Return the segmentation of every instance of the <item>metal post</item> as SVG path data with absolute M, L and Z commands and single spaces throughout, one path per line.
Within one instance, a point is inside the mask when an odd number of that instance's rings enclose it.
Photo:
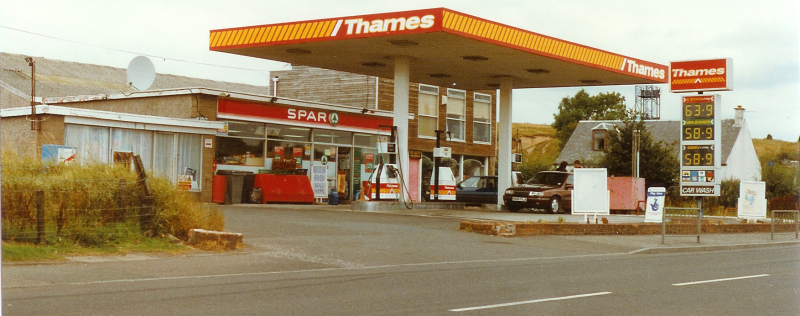
M 701 224 L 703 216 L 702 201 L 702 197 L 698 197 L 697 199 L 698 211 L 697 232 L 697 242 L 699 245 L 700 241 L 701 229 Z
M 46 244 L 45 225 L 44 199 L 44 191 L 35 191 L 36 216 L 38 244 L 42 245 Z
M 772 210 L 771 213 L 771 226 L 770 224 L 771 230 L 771 240 L 774 240 L 775 226 L 776 222 L 775 215 L 775 210 Z

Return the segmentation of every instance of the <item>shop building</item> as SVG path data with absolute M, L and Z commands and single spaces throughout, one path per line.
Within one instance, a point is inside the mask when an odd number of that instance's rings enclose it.
M 0 97 L 3 101 L 0 113 L 3 146 L 11 146 L 20 154 L 39 157 L 46 144 L 76 148 L 76 163 L 97 162 L 110 164 L 118 153 L 130 153 L 140 156 L 145 167 L 151 174 L 167 177 L 180 187 L 194 193 L 203 201 L 211 202 L 213 177 L 218 170 L 233 170 L 284 174 L 307 170 L 313 165 L 327 165 L 327 185 L 353 197 L 360 186 L 361 174 L 368 174 L 379 158 L 375 149 L 380 125 L 391 125 L 391 112 L 379 110 L 362 113 L 360 108 L 287 99 L 254 92 L 268 91 L 266 87 L 222 83 L 206 80 L 159 74 L 151 91 L 136 91 L 125 85 L 125 69 L 36 58 L 39 68 L 36 85 L 38 93 L 34 100 L 36 116 L 31 116 L 30 95 L 31 81 L 30 70 L 22 55 L 3 54 L 3 71 L 0 77 Z M 41 121 L 39 129 L 32 129 L 31 120 Z M 192 84 L 212 86 L 223 88 L 192 88 Z
M 411 83 L 409 91 L 409 111 L 411 115 L 408 126 L 408 146 L 409 156 L 409 180 L 411 196 L 419 201 L 428 185 L 433 168 L 433 151 L 437 143 L 437 130 L 449 132 L 438 135 L 440 147 L 451 147 L 452 157 L 443 161 L 452 168 L 458 180 L 473 176 L 494 174 L 496 170 L 489 170 L 496 158 L 496 89 L 475 91 Z M 330 103 L 345 104 L 366 112 L 375 111 L 394 111 L 393 80 L 384 78 L 305 66 L 293 66 L 291 70 L 270 72 L 278 96 Z

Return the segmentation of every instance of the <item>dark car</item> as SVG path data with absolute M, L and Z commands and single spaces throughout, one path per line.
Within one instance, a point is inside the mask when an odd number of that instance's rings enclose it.
M 456 185 L 456 201 L 461 202 L 466 205 L 497 204 L 498 186 L 498 180 L 497 176 L 473 176 L 461 182 Z
M 570 212 L 571 206 L 571 192 L 573 189 L 573 174 L 569 172 L 553 171 L 544 171 L 538 173 L 531 179 L 523 185 L 510 187 L 504 192 L 503 199 L 504 203 L 510 212 L 516 212 L 524 208 L 544 209 L 552 213 L 565 211 Z

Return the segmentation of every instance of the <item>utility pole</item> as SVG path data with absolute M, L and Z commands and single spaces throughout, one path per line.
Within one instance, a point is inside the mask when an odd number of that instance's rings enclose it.
M 39 126 L 36 114 L 35 103 L 35 89 L 36 85 L 35 76 L 35 62 L 32 57 L 25 57 L 25 61 L 28 63 L 31 68 L 31 97 L 30 101 L 31 109 L 31 130 L 40 130 L 40 126 Z

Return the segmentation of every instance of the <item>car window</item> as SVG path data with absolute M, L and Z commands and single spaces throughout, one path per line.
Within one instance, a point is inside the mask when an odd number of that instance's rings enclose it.
M 555 186 L 559 186 L 563 184 L 567 175 L 563 173 L 542 172 L 535 175 L 532 179 L 527 182 L 529 184 L 541 184 Z
M 465 180 L 460 183 L 462 187 L 469 188 L 473 188 L 478 187 L 478 183 L 481 178 L 479 177 L 471 177 Z
M 574 183 L 574 179 L 573 175 L 569 175 L 567 178 L 566 183 L 568 185 L 573 185 Z

